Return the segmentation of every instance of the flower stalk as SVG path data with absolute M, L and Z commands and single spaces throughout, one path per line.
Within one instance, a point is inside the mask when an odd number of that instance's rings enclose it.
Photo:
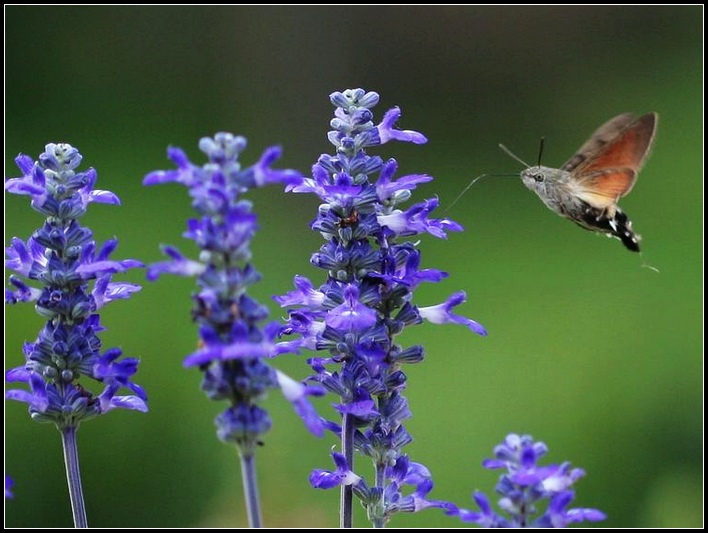
M 425 233 L 444 239 L 449 231 L 461 231 L 461 226 L 450 219 L 430 217 L 439 202 L 432 198 L 402 209 L 418 185 L 433 180 L 429 175 L 417 174 L 395 178 L 397 161 L 367 154 L 368 149 L 393 140 L 423 144 L 428 140 L 419 132 L 394 128 L 401 111 L 397 108 L 390 109 L 376 126 L 372 109 L 380 99 L 376 93 L 355 88 L 330 95 L 335 111 L 328 138 L 335 149 L 335 155 L 322 155 L 312 169 L 312 177 L 286 187 L 291 192 L 316 194 L 322 202 L 310 227 L 326 241 L 311 258 L 311 264 L 325 271 L 325 282 L 318 287 L 304 276 L 295 276 L 295 290 L 275 299 L 290 312 L 282 333 L 299 335 L 303 347 L 328 353 L 329 357 L 313 357 L 308 361 L 315 373 L 309 380 L 319 383 L 340 399 L 335 407 L 341 418 L 327 425 L 341 440 L 341 453 L 334 454 L 336 471 L 315 470 L 309 479 L 316 488 L 342 487 L 340 525 L 351 528 L 351 492 L 361 500 L 373 525 L 383 527 L 396 512 L 414 512 L 430 506 L 447 510 L 449 503 L 425 498 L 432 487 L 428 470 L 410 460 L 402 448 L 412 440 L 403 423 L 412 416 L 404 392 L 408 382 L 401 366 L 423 360 L 422 346 L 402 347 L 396 339 L 406 327 L 422 323 L 425 318 L 434 323 L 456 322 L 480 335 L 487 333 L 478 322 L 453 314 L 451 309 L 465 301 L 464 293 L 455 294 L 444 303 L 429 307 L 418 307 L 413 298 L 416 287 L 424 282 L 439 282 L 448 275 L 436 269 L 420 269 L 421 255 L 416 242 L 408 239 Z M 376 474 L 371 487 L 356 472 L 353 450 L 372 460 Z
M 212 138 L 203 138 L 198 145 L 209 161 L 201 167 L 191 163 L 182 149 L 170 148 L 167 153 L 178 169 L 152 172 L 143 179 L 145 186 L 173 182 L 188 187 L 196 217 L 188 221 L 185 236 L 195 241 L 200 250 L 199 260 L 188 259 L 172 246 L 162 247 L 169 260 L 149 266 L 147 274 L 150 281 L 166 273 L 197 278 L 198 290 L 192 295 L 193 305 L 192 315 L 199 328 L 199 348 L 184 359 L 184 367 L 198 367 L 203 373 L 202 389 L 211 400 L 227 400 L 230 406 L 216 418 L 218 438 L 236 446 L 240 455 L 247 512 L 251 527 L 262 527 L 262 521 L 256 478 L 255 452 L 272 423 L 268 412 L 259 405 L 269 390 L 279 389 L 314 435 L 323 435 L 323 425 L 306 397 L 323 394 L 321 387 L 299 383 L 272 367 L 267 361 L 280 354 L 299 351 L 300 342 L 276 342 L 280 327 L 278 322 L 264 323 L 268 316 L 268 309 L 248 296 L 248 288 L 262 278 L 251 263 L 250 245 L 257 229 L 257 221 L 250 202 L 243 198 L 249 189 L 274 183 L 285 184 L 300 182 L 301 175 L 291 170 L 278 170 L 271 167 L 280 154 L 280 148 L 268 148 L 254 165 L 244 168 L 238 158 L 246 146 L 245 138 L 227 133 L 218 133 Z
M 117 347 L 101 352 L 99 333 L 105 329 L 100 322 L 99 310 L 111 301 L 128 298 L 141 288 L 137 284 L 112 282 L 112 276 L 144 265 L 136 260 L 111 260 L 110 256 L 117 246 L 117 239 L 111 239 L 99 247 L 89 229 L 80 225 L 78 219 L 84 215 L 90 203 L 120 204 L 118 197 L 110 191 L 93 189 L 98 175 L 93 168 L 83 172 L 76 171 L 82 160 L 81 154 L 72 145 L 50 143 L 36 161 L 23 154 L 15 159 L 23 176 L 6 180 L 5 189 L 8 193 L 30 196 L 32 208 L 46 217 L 43 225 L 27 241 L 14 237 L 6 251 L 6 267 L 16 272 L 8 278 L 12 288 L 5 291 L 5 303 L 34 302 L 36 311 L 46 320 L 35 342 L 24 343 L 25 364 L 6 371 L 6 382 L 24 384 L 28 389 L 9 389 L 5 397 L 28 404 L 30 416 L 36 421 L 54 423 L 61 433 L 75 527 L 88 527 L 79 471 L 76 431 L 81 423 L 118 408 L 147 412 L 147 394 L 131 378 L 137 371 L 138 359 L 121 357 L 122 353 Z M 124 387 L 133 394 L 117 395 Z
M 588 508 L 566 508 L 574 500 L 575 493 L 571 488 L 575 482 L 586 474 L 581 468 L 571 468 L 569 461 L 558 465 L 539 466 L 538 460 L 546 454 L 549 448 L 542 442 L 533 440 L 530 435 L 508 434 L 503 443 L 494 448 L 495 458 L 483 461 L 483 466 L 488 469 L 505 469 L 496 487 L 496 491 L 501 497 L 497 504 L 504 514 L 499 514 L 494 511 L 488 498 L 480 491 L 476 491 L 473 496 L 480 511 L 474 511 L 453 507 L 448 509 L 447 513 L 458 517 L 464 522 L 473 523 L 486 528 L 564 528 L 571 524 L 587 521 L 594 522 L 604 520 L 607 516 L 599 510 Z M 545 503 L 545 510 L 541 509 Z
M 78 450 L 76 436 L 76 427 L 68 426 L 61 431 L 64 456 L 67 479 L 74 523 L 76 528 L 87 528 L 88 526 L 83 495 L 78 457 Z

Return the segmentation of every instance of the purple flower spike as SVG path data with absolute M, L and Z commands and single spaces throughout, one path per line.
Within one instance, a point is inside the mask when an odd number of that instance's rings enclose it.
M 90 203 L 120 204 L 115 193 L 94 188 L 97 178 L 96 170 L 76 172 L 82 158 L 77 149 L 68 144 L 49 143 L 36 162 L 24 154 L 15 159 L 23 177 L 7 179 L 4 187 L 8 193 L 30 196 L 32 208 L 46 216 L 44 224 L 27 241 L 14 237 L 6 251 L 6 267 L 25 279 L 13 275 L 8 279 L 13 289 L 5 289 L 6 303 L 35 302 L 36 311 L 47 321 L 35 342 L 24 344 L 25 364 L 6 372 L 7 382 L 26 384 L 30 389 L 9 389 L 6 398 L 27 403 L 32 416 L 36 421 L 52 422 L 61 429 L 77 427 L 81 421 L 95 417 L 117 407 L 147 411 L 146 395 L 142 388 L 131 381 L 139 362 L 131 358 L 120 359 L 121 351 L 108 349 L 102 356 L 99 333 L 104 330 L 97 311 L 114 300 L 125 299 L 140 290 L 140 285 L 110 281 L 112 276 L 144 265 L 133 259 L 116 260 L 108 259 L 119 243 L 113 238 L 100 246 L 94 241 L 92 232 L 78 222 Z M 134 394 L 115 396 L 120 389 L 127 389 Z M 102 393 L 90 389 L 103 387 Z
M 428 140 L 419 132 L 394 128 L 402 112 L 397 108 L 390 109 L 377 126 L 372 108 L 379 102 L 378 94 L 360 89 L 349 89 L 329 95 L 335 108 L 328 139 L 335 149 L 333 155 L 322 154 L 312 168 L 312 176 L 285 187 L 287 192 L 315 194 L 321 202 L 311 228 L 324 238 L 324 243 L 309 261 L 324 272 L 325 282 L 318 286 L 303 276 L 295 277 L 295 290 L 274 299 L 290 314 L 280 333 L 298 335 L 303 348 L 326 352 L 325 357 L 311 357 L 308 361 L 314 373 L 309 379 L 335 395 L 336 419 L 325 424 L 344 441 L 343 449 L 358 451 L 372 460 L 376 474 L 376 485 L 369 486 L 362 481 L 352 486 L 352 491 L 362 501 L 374 526 L 383 527 L 395 513 L 437 508 L 449 513 L 457 509 L 453 504 L 427 498 L 433 485 L 426 467 L 409 461 L 402 448 L 412 440 L 403 423 L 412 416 L 403 392 L 408 382 L 401 366 L 423 361 L 425 352 L 421 346 L 402 347 L 396 340 L 406 327 L 421 324 L 426 317 L 431 323 L 460 322 L 479 334 L 486 333 L 475 321 L 452 314 L 451 309 L 464 301 L 464 293 L 437 307 L 417 307 L 414 291 L 422 283 L 436 283 L 448 276 L 444 271 L 422 267 L 417 238 L 424 233 L 445 239 L 449 232 L 463 230 L 455 221 L 431 217 L 439 202 L 431 198 L 403 208 L 419 185 L 433 180 L 427 174 L 412 174 L 396 178 L 397 161 L 367 154 L 366 149 L 394 140 L 422 144 Z M 336 472 L 317 470 L 310 476 L 313 486 L 326 489 L 344 484 L 346 460 Z
M 191 314 L 199 327 L 199 348 L 183 360 L 184 367 L 198 367 L 204 374 L 202 388 L 210 399 L 230 401 L 230 406 L 216 419 L 217 435 L 221 440 L 236 444 L 243 456 L 251 456 L 272 423 L 268 412 L 258 405 L 270 389 L 280 389 L 310 432 L 318 436 L 324 435 L 324 425 L 308 399 L 324 393 L 321 387 L 299 383 L 271 367 L 267 361 L 281 354 L 299 352 L 303 340 L 279 342 L 280 323 L 265 323 L 269 311 L 248 296 L 247 289 L 260 280 L 260 275 L 251 264 L 250 244 L 257 230 L 257 219 L 250 202 L 242 198 L 250 189 L 276 183 L 294 187 L 304 179 L 297 171 L 272 168 L 282 151 L 277 147 L 267 148 L 255 164 L 246 167 L 238 160 L 247 143 L 244 137 L 222 132 L 211 138 L 200 139 L 199 147 L 209 160 L 202 166 L 194 165 L 180 148 L 169 148 L 168 155 L 178 169 L 151 172 L 144 179 L 145 186 L 173 182 L 188 187 L 196 217 L 188 221 L 184 237 L 193 240 L 200 249 L 199 260 L 189 259 L 172 246 L 164 246 L 163 251 L 169 260 L 149 265 L 147 278 L 152 281 L 164 274 L 196 277 L 199 289 L 193 296 L 194 306 Z M 296 280 L 296 290 L 284 299 L 290 301 L 322 301 L 325 296 L 316 292 L 305 278 Z
M 494 448 L 495 459 L 487 459 L 482 464 L 488 469 L 506 469 L 506 473 L 502 474 L 496 488 L 497 493 L 501 495 L 498 505 L 509 516 L 505 517 L 494 512 L 486 496 L 480 492 L 474 493 L 474 500 L 481 511 L 477 512 L 459 508 L 449 513 L 459 517 L 462 521 L 475 523 L 483 527 L 565 527 L 572 523 L 604 520 L 607 516 L 599 510 L 581 508 L 567 509 L 575 495 L 571 487 L 584 473 L 580 468 L 571 469 L 570 464 L 538 466 L 537 460 L 547 453 L 547 446 L 541 442 L 536 442 L 528 435 L 509 434 L 503 443 Z M 539 503 L 547 500 L 546 510 L 540 514 Z

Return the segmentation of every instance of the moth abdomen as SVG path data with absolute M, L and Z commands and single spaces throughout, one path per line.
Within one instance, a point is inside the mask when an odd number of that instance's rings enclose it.
M 606 210 L 588 206 L 580 217 L 581 222 L 580 225 L 592 231 L 599 231 L 619 239 L 629 251 L 640 252 L 639 246 L 640 236 L 635 233 L 632 227 L 632 223 L 628 216 L 620 209 L 615 207 L 613 215 L 609 216 Z
M 617 208 L 614 219 L 610 220 L 610 225 L 615 226 L 613 235 L 620 239 L 621 241 L 630 251 L 639 252 L 640 250 L 639 246 L 640 236 L 635 233 L 632 227 L 632 222 L 624 212 Z

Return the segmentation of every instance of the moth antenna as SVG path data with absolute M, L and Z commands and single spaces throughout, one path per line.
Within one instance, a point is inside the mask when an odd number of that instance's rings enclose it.
M 542 166 L 541 165 L 541 162 L 544 149 L 545 141 L 545 137 L 541 137 L 540 144 L 538 159 L 538 167 Z
M 642 252 L 640 252 L 640 256 L 642 260 L 641 268 L 647 268 L 657 273 L 661 272 L 656 268 L 648 264 L 645 260 Z
M 519 157 L 509 150 L 505 145 L 499 143 L 499 147 L 508 155 L 518 162 L 519 162 L 527 168 L 528 168 L 532 167 L 529 165 Z

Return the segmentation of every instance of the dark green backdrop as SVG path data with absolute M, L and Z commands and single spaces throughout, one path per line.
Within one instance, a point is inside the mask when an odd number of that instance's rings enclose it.
M 381 93 L 380 115 L 393 104 L 403 107 L 402 127 L 424 132 L 431 141 L 424 147 L 389 143 L 375 152 L 399 160 L 402 173 L 431 173 L 437 180 L 418 189 L 418 200 L 437 195 L 446 206 L 475 175 L 519 170 L 519 165 L 496 148 L 499 141 L 534 162 L 540 137 L 546 136 L 545 164 L 560 166 L 600 123 L 623 111 L 660 113 L 656 146 L 631 195 L 622 202 L 643 238 L 644 259 L 662 272 L 655 274 L 618 242 L 584 231 L 551 213 L 516 179 L 481 180 L 448 214 L 467 228 L 446 241 L 423 238 L 423 267 L 448 270 L 450 279 L 419 291 L 418 305 L 436 304 L 458 288 L 468 291 L 468 302 L 461 311 L 485 324 L 491 334 L 482 340 L 461 327 L 425 325 L 411 330 L 403 340 L 425 344 L 427 360 L 408 371 L 413 458 L 429 466 L 437 483 L 432 496 L 470 507 L 473 489 L 492 490 L 495 477 L 479 465 L 508 431 L 527 432 L 549 444 L 551 461 L 569 460 L 589 473 L 577 486 L 577 505 L 597 507 L 608 513 L 607 527 L 694 526 L 702 523 L 702 6 L 686 7 L 59 7 L 6 7 L 5 166 L 8 177 L 18 175 L 12 159 L 21 151 L 36 157 L 48 141 L 73 143 L 99 172 L 99 187 L 118 193 L 122 207 L 94 205 L 84 220 L 102 241 L 115 234 L 122 242 L 115 256 L 157 261 L 159 242 L 194 251 L 180 236 L 190 212 L 186 191 L 179 186 L 141 187 L 146 172 L 171 166 L 164 155 L 168 144 L 181 146 L 200 164 L 197 139 L 223 129 L 248 136 L 250 146 L 242 159 L 250 164 L 271 143 L 285 146 L 282 165 L 306 171 L 321 153 L 332 150 L 325 138 L 332 110 L 327 95 L 335 90 L 358 86 Z M 137 380 L 150 393 L 150 413 L 116 412 L 81 426 L 79 441 L 89 522 L 102 527 L 245 526 L 236 452 L 216 439 L 212 419 L 223 405 L 212 405 L 199 390 L 199 372 L 182 368 L 181 361 L 195 346 L 196 330 L 189 317 L 191 280 L 166 278 L 104 311 L 104 346 L 121 346 L 126 354 L 142 358 Z M 276 424 L 258 458 L 265 519 L 268 526 L 336 526 L 338 491 L 313 491 L 306 481 L 312 467 L 329 467 L 332 438 L 311 439 L 279 394 L 267 399 Z M 6 402 L 5 469 L 15 480 L 15 498 L 6 503 L 7 526 L 61 527 L 71 522 L 57 430 L 29 421 L 24 404 Z M 254 244 L 254 261 L 265 277 L 254 294 L 282 316 L 268 296 L 289 290 L 295 273 L 321 276 L 307 262 L 321 240 L 307 228 L 318 207 L 315 199 L 270 188 L 253 193 L 262 228 Z M 21 342 L 33 339 L 42 322 L 29 305 L 6 308 L 6 369 L 21 364 Z M 22 197 L 5 197 L 6 244 L 13 235 L 27 237 L 42 221 Z M 460 523 L 434 510 L 395 518 L 394 526 L 456 526 Z M 304 358 L 290 357 L 278 364 L 297 378 L 307 375 Z M 139 271 L 126 278 L 143 282 Z

